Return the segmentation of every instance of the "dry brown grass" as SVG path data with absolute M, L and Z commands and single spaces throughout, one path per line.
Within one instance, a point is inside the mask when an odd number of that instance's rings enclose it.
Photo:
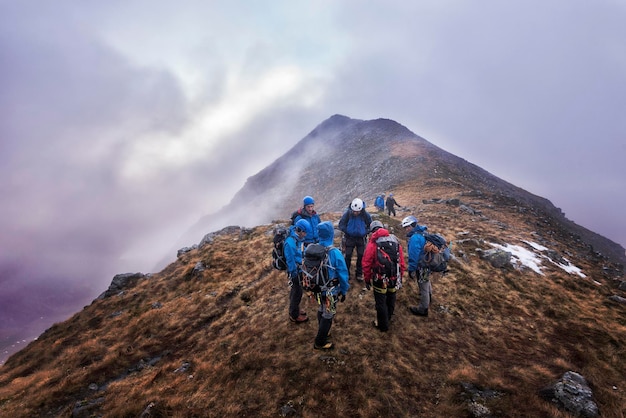
M 422 204 L 418 196 L 454 197 L 463 191 L 461 186 L 434 183 L 416 190 L 409 186 L 395 190 L 398 201 L 411 209 L 430 230 L 443 232 L 450 240 L 465 231 L 464 239 L 517 243 L 542 239 L 581 267 L 589 277 L 584 279 L 552 267 L 544 277 L 529 271 L 496 270 L 476 255 L 474 244 L 454 244 L 454 251 L 465 256 L 452 263 L 450 274 L 433 276 L 433 302 L 429 318 L 412 317 L 407 308 L 418 300 L 418 285 L 408 282 L 398 295 L 397 310 L 390 332 L 381 334 L 369 325 L 375 315 L 373 296 L 354 282 L 345 303 L 339 305 L 332 332 L 336 350 L 323 354 L 312 349 L 316 328 L 314 321 L 296 326 L 287 320 L 287 289 L 285 275 L 270 268 L 271 226 L 258 226 L 247 233 L 218 236 L 212 244 L 186 254 L 176 262 L 119 295 L 95 302 L 64 323 L 57 324 L 25 349 L 11 357 L 0 370 L 0 416 L 68 416 L 79 401 L 83 406 L 98 398 L 105 399 L 90 411 L 94 416 L 137 417 L 151 404 L 150 417 L 278 416 L 282 407 L 290 405 L 300 417 L 340 416 L 377 417 L 460 417 L 469 415 L 460 384 L 464 381 L 499 391 L 504 395 L 486 402 L 495 416 L 518 417 L 538 416 L 559 417 L 569 416 L 539 397 L 537 392 L 571 369 L 584 375 L 589 381 L 603 417 L 623 417 L 626 412 L 625 392 L 626 318 L 624 307 L 605 302 L 609 287 L 598 264 L 576 253 L 576 243 L 563 240 L 558 233 L 541 230 L 527 215 L 505 207 L 491 208 L 487 198 L 472 198 L 475 207 L 483 211 L 484 218 L 463 213 L 455 207 L 441 204 Z M 211 267 L 196 277 L 191 271 L 198 260 Z M 397 224 L 401 214 L 395 219 L 381 217 L 403 239 Z M 314 319 L 316 306 L 305 298 L 303 305 Z M 187 361 L 192 365 L 186 372 L 174 372 Z M 328 213 L 321 218 L 336 220 L 339 214 Z

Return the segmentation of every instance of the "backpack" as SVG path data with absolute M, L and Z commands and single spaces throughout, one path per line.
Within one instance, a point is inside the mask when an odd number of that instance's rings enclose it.
M 396 238 L 391 236 L 384 236 L 378 238 L 376 241 L 377 251 L 376 249 L 377 255 L 374 270 L 379 275 L 388 278 L 397 278 L 399 275 L 399 244 Z
M 451 254 L 445 238 L 438 234 L 432 234 L 424 233 L 423 235 L 426 240 L 418 265 L 427 269 L 433 272 L 447 272 L 447 262 L 449 261 Z
M 329 266 L 328 259 L 328 249 L 322 245 L 316 243 L 312 243 L 307 246 L 304 252 L 301 269 L 302 269 L 302 290 L 318 293 L 329 288 L 330 282 L 328 271 Z
M 302 208 L 299 208 L 299 209 L 293 212 L 290 219 L 291 219 L 291 225 L 295 225 L 296 219 L 296 218 L 302 214 Z
M 286 260 L 284 254 L 284 242 L 288 235 L 288 230 L 285 228 L 278 228 L 275 232 L 273 239 L 272 260 L 272 267 L 278 270 L 287 270 L 287 265 Z

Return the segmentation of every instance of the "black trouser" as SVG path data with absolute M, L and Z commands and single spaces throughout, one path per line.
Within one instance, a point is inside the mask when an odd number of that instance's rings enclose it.
M 389 206 L 388 207 L 388 216 L 392 216 L 392 212 L 394 217 L 396 216 L 396 212 L 394 206 L 393 205 Z
M 315 339 L 315 346 L 321 347 L 327 343 L 328 337 L 332 324 L 333 316 L 330 314 L 330 318 L 321 311 L 323 310 L 318 310 L 317 314 L 318 324 L 318 332 Z
M 362 260 L 365 249 L 365 237 L 354 237 L 346 235 L 345 244 L 345 260 L 348 270 L 348 275 L 350 275 L 351 261 L 353 251 L 356 247 L 357 252 L 356 269 L 356 276 L 362 276 Z
M 289 301 L 289 314 L 294 320 L 300 316 L 300 304 L 302 297 L 303 293 L 301 285 L 301 273 L 299 273 L 297 279 L 292 281 L 292 286 L 290 290 Z
M 375 304 L 377 315 L 378 329 L 381 331 L 388 331 L 390 321 L 395 309 L 396 295 L 396 288 L 388 289 L 379 289 L 374 286 L 374 292 Z

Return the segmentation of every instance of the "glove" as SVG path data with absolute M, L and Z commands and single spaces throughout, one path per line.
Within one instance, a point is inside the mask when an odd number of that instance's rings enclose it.
M 416 271 L 409 271 L 408 274 L 409 274 L 409 278 L 414 279 L 418 278 L 417 277 Z
M 340 302 L 345 302 L 346 296 L 345 294 L 341 294 L 340 298 Z
M 365 282 L 366 288 L 368 290 L 370 290 L 371 286 L 370 282 L 368 281 L 369 282 Z

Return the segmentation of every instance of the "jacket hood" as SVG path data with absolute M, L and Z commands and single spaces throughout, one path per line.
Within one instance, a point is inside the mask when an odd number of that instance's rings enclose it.
M 329 221 L 325 221 L 318 224 L 318 231 L 319 243 L 325 247 L 332 246 L 333 244 L 334 232 L 334 228 L 333 224 Z

